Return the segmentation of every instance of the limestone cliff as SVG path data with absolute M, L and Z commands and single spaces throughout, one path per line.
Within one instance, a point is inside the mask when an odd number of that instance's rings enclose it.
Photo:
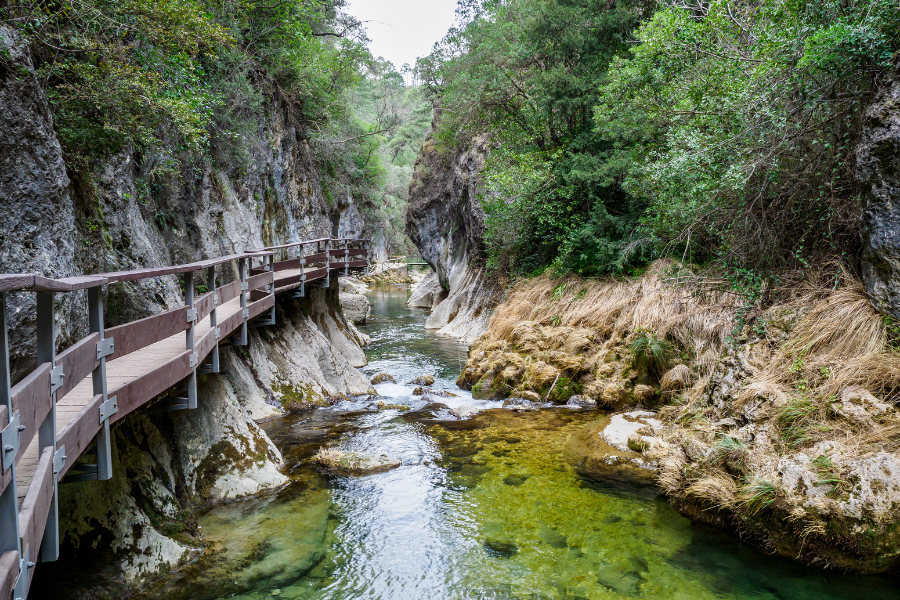
M 241 169 L 218 165 L 209 156 L 184 156 L 173 146 L 172 156 L 151 158 L 127 148 L 70 179 L 44 93 L 35 75 L 27 46 L 10 28 L 0 28 L 0 272 L 30 272 L 57 277 L 184 263 L 265 246 L 339 234 L 359 235 L 362 220 L 351 198 L 333 206 L 322 192 L 312 150 L 288 120 L 286 107 L 273 99 L 255 137 L 244 141 L 248 159 Z M 281 454 L 253 420 L 281 413 L 280 406 L 320 403 L 332 395 L 367 393 L 370 383 L 353 367 L 365 364 L 361 334 L 341 315 L 336 280 L 330 289 L 315 290 L 304 300 L 278 299 L 276 327 L 252 331 L 249 346 L 223 352 L 223 374 L 201 377 L 198 410 L 153 415 L 142 409 L 114 426 L 114 478 L 110 480 L 60 486 L 62 554 L 60 562 L 41 566 L 37 583 L 70 579 L 87 560 L 96 576 L 81 588 L 89 598 L 94 588 L 112 596 L 141 584 L 189 557 L 199 541 L 192 514 L 205 503 L 253 494 L 282 485 Z M 174 277 L 164 277 L 106 287 L 107 324 L 111 326 L 183 305 L 180 282 Z M 11 294 L 9 306 L 13 377 L 18 380 L 34 366 L 34 294 Z M 84 292 L 57 295 L 58 347 L 66 347 L 87 333 Z M 221 283 L 235 280 L 235 269 L 223 268 L 219 273 Z M 68 586 L 53 585 L 55 593 L 72 593 Z M 49 591 L 35 590 L 36 597 L 48 597 Z
M 865 189 L 861 226 L 863 249 L 862 267 L 864 280 L 869 298 L 878 309 L 900 318 L 900 200 L 900 53 L 895 58 L 895 66 L 891 78 L 876 100 L 866 111 L 862 139 L 857 154 L 857 176 Z
M 479 201 L 478 188 L 487 150 L 487 138 L 478 138 L 456 156 L 447 156 L 438 149 L 430 135 L 423 146 L 417 159 L 410 189 L 410 203 L 407 215 L 407 233 L 436 274 L 437 282 L 433 277 L 425 278 L 415 295 L 427 297 L 420 305 L 431 304 L 432 312 L 424 326 L 472 342 L 486 329 L 494 291 L 479 265 L 483 263 L 484 212 Z

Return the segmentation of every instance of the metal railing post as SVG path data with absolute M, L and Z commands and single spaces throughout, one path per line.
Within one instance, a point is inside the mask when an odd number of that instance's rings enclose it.
M 37 292 L 37 365 L 49 362 L 51 366 L 55 366 L 55 341 L 56 337 L 54 299 L 54 292 Z M 53 477 L 54 488 L 41 544 L 41 560 L 47 562 L 58 560 L 59 553 L 58 478 Z M 57 453 L 56 442 L 56 391 L 61 384 L 61 370 L 54 368 L 51 375 L 50 410 L 38 430 L 39 452 L 48 446 L 52 447 L 55 458 Z
M 240 294 L 240 303 L 243 321 L 241 326 L 240 339 L 239 345 L 248 345 L 248 321 L 249 313 L 247 307 L 247 292 L 248 288 L 247 277 L 247 258 L 242 256 L 239 260 Z
M 208 289 L 213 295 L 213 306 L 210 313 L 210 328 L 214 331 L 215 345 L 211 353 L 212 373 L 220 373 L 219 343 L 220 333 L 217 323 L 217 307 L 219 303 L 219 296 L 217 290 L 215 278 L 215 266 L 211 266 L 207 268 L 207 285 Z
M 3 429 L 0 468 L 0 472 L 10 471 L 11 480 L 0 496 L 0 555 L 9 551 L 16 551 L 21 571 L 19 578 L 21 582 L 16 584 L 16 594 L 18 594 L 22 584 L 27 590 L 27 564 L 23 570 L 23 560 L 19 524 L 15 461 L 19 445 L 18 413 L 14 416 L 10 393 L 9 350 L 7 324 L 6 292 L 0 292 L 0 356 L 0 403 L 6 407 L 9 424 Z
M 190 271 L 184 274 L 185 305 L 189 308 L 187 314 L 188 326 L 186 332 L 186 349 L 191 352 L 189 362 L 192 369 L 187 381 L 188 403 L 187 409 L 197 409 L 197 367 L 198 359 L 195 349 L 195 326 L 197 318 L 197 312 L 194 306 L 194 272 Z
M 109 480 L 112 476 L 111 437 L 109 417 L 117 412 L 117 398 L 108 398 L 108 393 L 106 369 L 106 357 L 113 353 L 113 340 L 106 340 L 105 335 L 102 293 L 101 286 L 88 288 L 89 320 L 90 332 L 99 334 L 99 341 L 97 345 L 97 355 L 100 363 L 92 372 L 93 394 L 102 396 L 99 416 L 101 428 L 96 437 L 97 459 L 97 478 L 101 480 Z
M 300 246 L 300 256 L 301 260 L 300 267 L 301 282 L 300 289 L 300 295 L 305 296 L 305 258 L 305 245 L 301 244 Z
M 267 258 L 267 270 L 272 273 L 273 278 L 272 283 L 267 285 L 267 291 L 271 291 L 270 292 L 274 302 L 275 292 L 275 284 L 274 279 L 275 275 L 274 260 L 274 254 L 270 254 Z M 271 325 L 276 324 L 276 309 L 273 301 L 273 305 L 270 312 L 270 316 L 269 320 Z
M 330 245 L 331 239 L 329 238 L 324 241 L 325 254 L 326 258 L 325 265 L 326 263 L 326 274 L 325 287 L 330 287 L 330 275 L 331 271 L 330 250 Z
M 345 276 L 349 276 L 349 241 L 345 239 L 343 242 L 343 246 L 345 251 L 344 254 L 345 267 L 344 272 Z

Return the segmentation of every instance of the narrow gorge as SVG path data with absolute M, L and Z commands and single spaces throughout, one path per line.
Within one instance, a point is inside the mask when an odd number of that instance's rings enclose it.
M 0 600 L 272 600 L 629 600 L 886 600 L 900 598 L 900 22 L 897 2 L 646 2 L 639 0 L 449 0 L 414 9 L 397 1 L 42 0 L 0 6 L 0 353 L 8 364 L 0 372 Z

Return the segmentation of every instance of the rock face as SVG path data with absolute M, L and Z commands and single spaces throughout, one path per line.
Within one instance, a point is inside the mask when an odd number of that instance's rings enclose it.
M 358 237 L 362 221 L 350 198 L 333 207 L 323 194 L 311 149 L 286 118 L 287 111 L 275 100 L 261 121 L 257 138 L 247 140 L 247 163 L 240 168 L 217 168 L 209 161 L 170 162 L 181 171 L 164 180 L 153 174 L 154 165 L 129 148 L 91 166 L 88 185 L 70 182 L 45 96 L 35 76 L 27 46 L 11 30 L 0 26 L 0 272 L 32 272 L 57 277 L 185 263 L 269 245 L 340 234 Z M 324 403 L 329 396 L 367 393 L 373 389 L 355 367 L 366 363 L 360 346 L 366 340 L 341 313 L 336 280 L 330 289 L 315 289 L 302 301 L 279 299 L 276 326 L 251 331 L 250 345 L 237 351 L 222 349 L 223 375 L 201 376 L 198 410 L 153 415 L 140 410 L 114 426 L 114 479 L 60 487 L 62 555 L 60 562 L 42 566 L 44 578 L 63 579 L 79 569 L 73 562 L 96 559 L 97 579 L 86 586 L 116 597 L 176 565 L 191 552 L 194 536 L 193 511 L 207 503 L 253 494 L 285 484 L 280 453 L 253 421 L 282 413 L 281 405 Z M 181 283 L 173 276 L 106 287 L 107 326 L 112 326 L 183 305 Z M 8 307 L 14 381 L 34 367 L 34 294 L 10 294 Z M 88 325 L 83 292 L 56 295 L 58 347 L 66 347 L 84 336 Z M 220 284 L 236 279 L 236 266 L 219 268 Z
M 426 321 L 425 327 L 472 342 L 486 329 L 495 290 L 487 282 L 477 264 L 483 257 L 484 212 L 478 199 L 477 190 L 487 151 L 487 140 L 482 137 L 473 141 L 467 149 L 455 157 L 444 156 L 437 148 L 433 139 L 429 135 L 417 159 L 410 189 L 410 204 L 407 214 L 407 233 L 436 274 L 425 278 L 414 294 L 416 306 L 432 308 L 432 313 Z
M 409 298 L 407 303 L 409 307 L 416 308 L 425 308 L 433 310 L 442 301 L 447 298 L 447 292 L 442 288 L 436 272 L 431 271 L 414 287 Z
M 873 304 L 880 310 L 900 319 L 900 229 L 897 225 L 900 220 L 900 54 L 896 58 L 892 80 L 866 112 L 862 140 L 857 152 L 857 176 L 865 189 L 861 228 L 863 247 L 862 268 L 867 292 Z

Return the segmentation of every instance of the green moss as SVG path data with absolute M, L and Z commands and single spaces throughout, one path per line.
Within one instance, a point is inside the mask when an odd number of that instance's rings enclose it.
M 568 377 L 564 376 L 560 376 L 557 381 L 550 394 L 548 399 L 555 403 L 565 403 L 570 397 L 581 393 L 583 389 L 583 384 L 574 381 Z M 542 397 L 546 395 L 546 392 L 541 392 Z
M 298 410 L 313 406 L 329 406 L 326 398 L 314 390 L 311 386 L 301 383 L 283 384 L 274 387 L 274 389 L 280 396 L 279 400 L 284 408 L 288 410 Z

